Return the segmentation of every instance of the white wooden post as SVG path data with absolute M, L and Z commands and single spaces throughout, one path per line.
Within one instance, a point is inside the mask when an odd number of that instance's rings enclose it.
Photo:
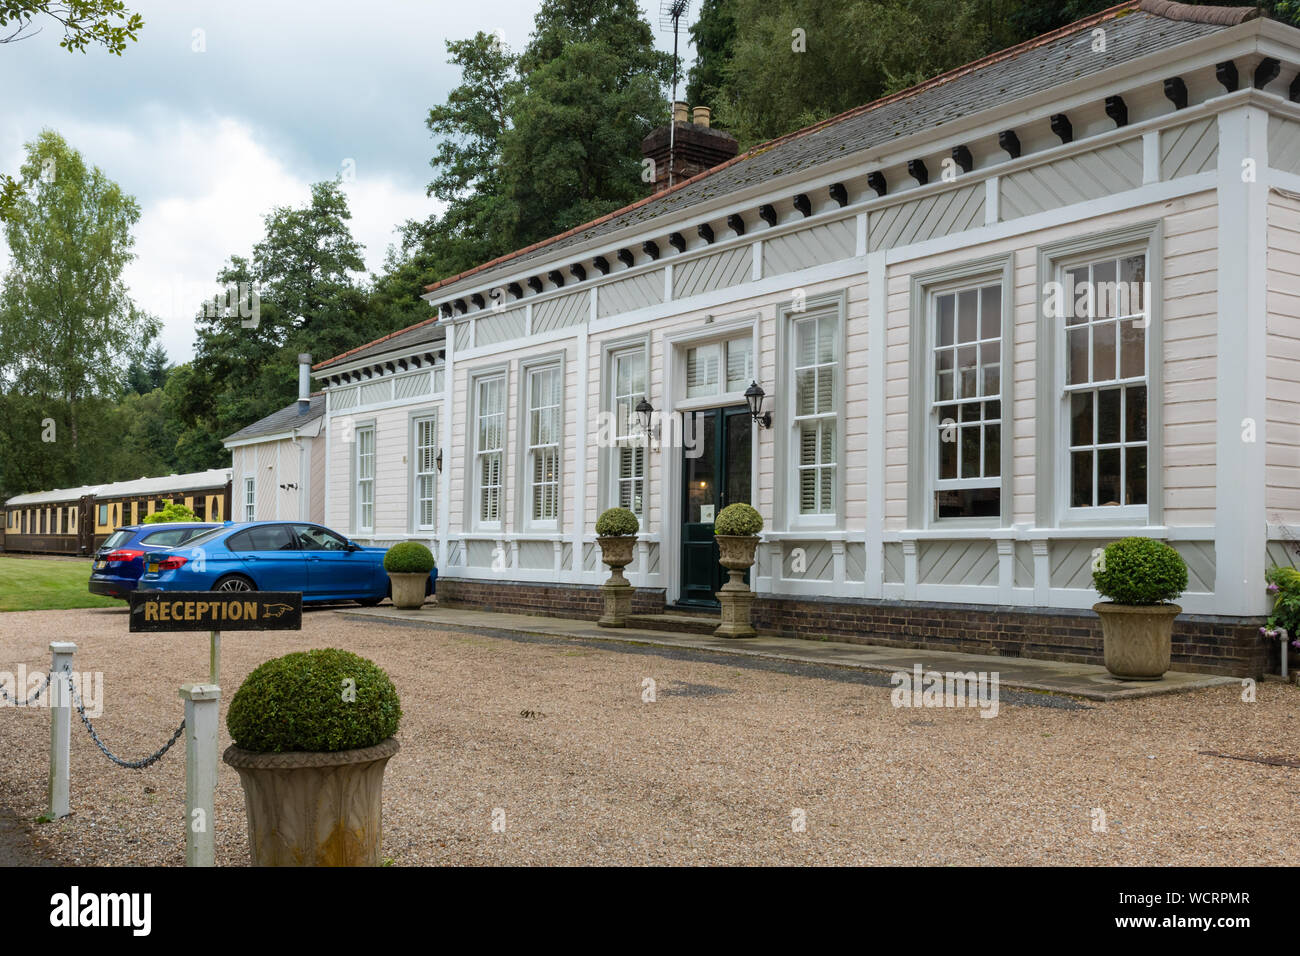
M 68 816 L 70 812 L 70 739 L 72 694 L 66 683 L 65 668 L 70 670 L 73 655 L 78 647 L 74 642 L 51 642 L 49 646 L 51 653 L 48 690 L 51 715 L 51 734 L 48 815 L 55 819 Z
M 215 866 L 214 815 L 214 802 L 217 773 L 218 717 L 219 713 L 220 687 L 214 684 L 185 684 L 180 689 L 180 696 L 185 702 L 186 779 L 185 854 L 187 866 Z
M 220 686 L 220 658 L 221 632 L 215 630 L 210 633 L 210 670 L 209 683 Z

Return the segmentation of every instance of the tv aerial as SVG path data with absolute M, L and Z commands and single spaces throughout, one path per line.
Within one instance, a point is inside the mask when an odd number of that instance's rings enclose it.
M 660 26 L 663 31 L 671 30 L 673 34 L 673 65 L 672 98 L 670 104 L 670 139 L 668 185 L 672 186 L 674 182 L 675 162 L 675 121 L 673 113 L 677 99 L 677 90 L 679 74 L 678 44 L 681 20 L 689 11 L 689 0 L 660 0 Z

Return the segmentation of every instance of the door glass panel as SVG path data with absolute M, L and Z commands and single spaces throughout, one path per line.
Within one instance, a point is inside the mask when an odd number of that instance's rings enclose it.
M 751 462 L 752 418 L 747 413 L 726 416 L 726 453 L 725 457 L 726 479 L 726 497 L 723 506 L 739 502 L 752 504 L 751 493 Z
M 717 416 L 713 414 L 703 414 L 697 419 L 696 430 L 698 457 L 685 459 L 687 478 L 687 498 L 685 519 L 686 523 L 712 523 L 716 515 L 718 490 L 716 469 L 717 435 Z

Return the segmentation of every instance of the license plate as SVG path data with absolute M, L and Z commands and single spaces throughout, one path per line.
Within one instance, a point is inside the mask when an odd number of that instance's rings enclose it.
M 159 567 L 157 563 L 150 563 L 148 566 L 148 573 L 156 573 Z

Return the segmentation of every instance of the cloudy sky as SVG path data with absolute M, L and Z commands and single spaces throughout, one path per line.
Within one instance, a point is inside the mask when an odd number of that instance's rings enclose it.
M 126 0 L 145 20 L 144 30 L 119 59 L 99 49 L 70 54 L 58 46 L 62 30 L 53 22 L 31 39 L 0 45 L 0 85 L 5 104 L 0 119 L 0 170 L 16 174 L 26 144 L 46 126 L 54 129 L 140 202 L 143 213 L 135 232 L 137 260 L 126 271 L 137 302 L 164 320 L 162 343 L 175 363 L 192 357 L 194 308 L 213 291 L 215 273 L 231 254 L 248 254 L 262 232 L 262 216 L 275 205 L 303 205 L 312 182 L 333 178 L 348 165 L 353 234 L 364 244 L 367 267 L 378 270 L 398 223 L 436 210 L 426 193 L 433 144 L 423 123 L 428 110 L 458 82 L 458 72 L 446 63 L 445 40 L 469 37 L 479 30 L 498 33 L 513 50 L 525 45 L 540 0 L 368 0 L 364 3 L 318 0 Z M 671 50 L 672 36 L 658 31 L 658 0 L 640 0 L 662 48 Z M 7 264 L 0 239 L 0 270 Z M 683 43 L 685 64 L 693 53 Z

